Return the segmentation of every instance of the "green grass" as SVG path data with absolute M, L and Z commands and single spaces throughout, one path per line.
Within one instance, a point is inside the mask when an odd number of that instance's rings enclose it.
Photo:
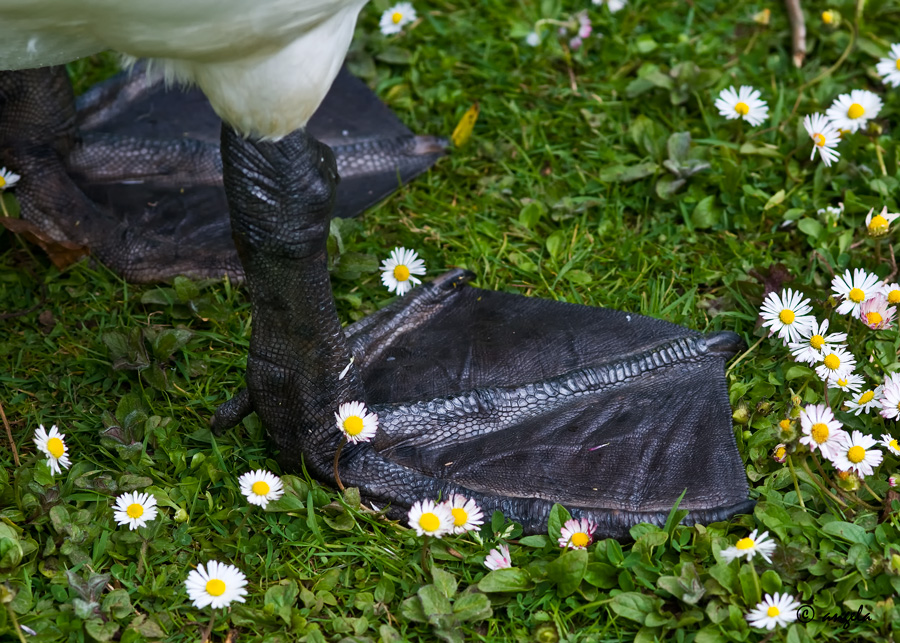
M 851 41 L 854 2 L 834 2 L 844 21 L 838 28 L 821 25 L 818 3 L 807 2 L 809 56 L 801 70 L 792 66 L 789 27 L 781 3 L 637 0 L 615 15 L 584 2 L 416 2 L 420 20 L 402 35 L 385 39 L 376 29 L 383 1 L 364 9 L 350 59 L 354 67 L 416 132 L 447 135 L 476 100 L 482 109 L 472 139 L 402 191 L 340 230 L 345 252 L 384 258 L 397 244 L 418 249 L 432 275 L 457 265 L 476 272 L 476 285 L 534 296 L 639 312 L 702 330 L 734 329 L 754 348 L 728 374 L 736 416 L 735 433 L 757 503 L 753 514 L 706 526 L 635 527 L 633 544 L 599 541 L 586 552 L 562 554 L 547 536 L 515 541 L 510 546 L 518 575 L 488 577 L 480 561 L 508 527 L 500 520 L 476 537 L 458 537 L 431 544 L 435 570 L 421 569 L 421 542 L 404 529 L 373 517 L 301 475 L 287 478 L 290 492 L 275 511 L 250 510 L 237 489 L 236 476 L 256 467 L 277 470 L 255 416 L 219 439 L 206 428 L 212 412 L 241 387 L 251 323 L 245 291 L 226 282 L 135 287 L 87 261 L 60 273 L 33 245 L 0 231 L 0 311 L 0 396 L 22 463 L 17 467 L 4 437 L 0 451 L 0 603 L 0 636 L 15 640 L 9 614 L 39 634 L 28 641 L 197 640 L 211 616 L 191 606 L 182 587 L 189 568 L 212 558 L 237 564 L 249 577 L 249 599 L 215 620 L 213 639 L 247 641 L 434 641 L 438 635 L 477 641 L 758 641 L 766 634 L 748 627 L 744 616 L 764 592 L 785 591 L 814 606 L 820 618 L 775 631 L 775 641 L 897 640 L 900 545 L 897 496 L 886 485 L 899 460 L 889 454 L 868 485 L 891 504 L 884 509 L 866 490 L 845 492 L 877 507 L 840 506 L 819 489 L 829 482 L 801 471 L 802 449 L 794 453 L 803 508 L 788 468 L 769 457 L 783 437 L 777 422 L 798 412 L 798 403 L 822 403 L 822 384 L 755 325 L 766 276 L 775 264 L 843 331 L 828 299 L 831 272 L 859 266 L 885 277 L 890 269 L 861 227 L 868 208 L 898 210 L 898 141 L 893 124 L 900 115 L 900 93 L 882 85 L 873 68 L 900 29 L 900 2 L 869 0 L 847 59 L 833 68 Z M 810 142 L 800 124 L 803 114 L 825 110 L 839 93 L 870 88 L 885 99 L 877 133 L 854 135 L 840 145 L 841 161 L 830 169 L 808 158 Z M 349 323 L 390 301 L 376 273 L 336 272 L 333 282 L 340 315 Z M 869 383 L 899 369 L 897 328 L 875 333 L 854 322 L 849 339 Z M 725 121 L 712 106 L 717 91 L 734 84 L 758 87 L 771 108 L 768 122 L 756 129 Z M 598 35 L 572 54 L 551 28 L 538 48 L 523 39 L 541 17 L 562 20 L 587 7 Z M 111 498 L 131 488 L 153 492 L 162 516 L 137 533 L 114 527 Z M 73 467 L 52 479 L 30 440 L 38 425 L 58 425 L 67 435 Z M 756 529 L 768 530 L 779 544 L 771 564 L 725 563 L 718 552 Z M 673 174 L 662 166 L 685 131 L 692 137 L 688 154 L 674 154 L 680 167 L 704 160 L 709 166 L 672 191 Z M 838 413 L 848 427 L 900 436 L 893 421 Z M 110 71 L 105 55 L 72 69 L 81 89 Z M 872 620 L 844 627 L 821 616 L 860 610 Z M 833 225 L 815 212 L 840 200 L 847 210 Z M 772 9 L 768 27 L 752 20 L 765 6 Z M 472 596 L 479 584 L 490 602 Z

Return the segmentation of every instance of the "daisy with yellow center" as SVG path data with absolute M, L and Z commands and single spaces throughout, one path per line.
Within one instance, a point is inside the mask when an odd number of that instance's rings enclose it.
M 201 609 L 208 606 L 214 609 L 225 607 L 234 602 L 245 602 L 247 578 L 237 567 L 211 560 L 206 567 L 202 564 L 190 572 L 185 583 L 187 592 L 195 607 Z
M 566 547 L 574 549 L 586 549 L 593 541 L 593 535 L 597 528 L 595 524 L 589 520 L 584 519 L 571 519 L 566 522 L 561 530 L 561 535 L 558 540 L 559 547 Z
M 836 420 L 831 409 L 823 404 L 806 406 L 801 412 L 800 416 L 802 435 L 799 441 L 804 444 L 812 451 L 819 450 L 825 458 L 830 460 L 834 452 L 838 450 L 849 440 L 849 436 L 842 428 L 842 424 Z
M 462 534 L 479 528 L 484 522 L 482 511 L 473 500 L 468 499 L 464 496 L 459 494 L 453 494 L 444 504 L 449 508 L 453 517 L 453 534 Z
M 776 627 L 784 627 L 797 620 L 797 611 L 802 605 L 788 594 L 775 593 L 774 595 L 767 595 L 752 611 L 747 614 L 746 618 L 751 626 L 762 629 L 772 630 Z
M 849 314 L 853 316 L 857 316 L 862 303 L 881 291 L 883 287 L 881 282 L 877 276 L 862 269 L 856 268 L 852 274 L 848 268 L 843 275 L 835 276 L 832 281 L 832 291 L 836 297 L 843 300 L 837 309 L 837 313 L 842 315 Z
M 772 453 L 772 457 L 776 462 L 780 463 L 784 463 L 788 455 L 786 445 L 784 444 L 780 444 L 775 447 Z
M 369 441 L 376 435 L 378 424 L 377 415 L 368 411 L 363 402 L 355 401 L 342 404 L 335 415 L 337 426 L 349 442 L 356 443 Z
M 826 112 L 828 118 L 837 129 L 853 132 L 865 127 L 868 121 L 877 117 L 883 103 L 879 96 L 867 90 L 854 90 L 847 94 L 840 95 Z
M 438 538 L 453 532 L 454 526 L 454 516 L 446 503 L 436 503 L 430 500 L 425 500 L 414 503 L 408 514 L 409 525 L 420 536 L 432 536 Z
M 804 299 L 801 294 L 790 289 L 786 289 L 780 293 L 770 292 L 762 303 L 760 315 L 764 321 L 762 325 L 769 328 L 771 333 L 775 333 L 787 344 L 800 341 L 801 337 L 815 321 L 814 317 L 809 314 L 812 309 L 809 303 L 809 299 Z
M 888 328 L 893 322 L 896 312 L 896 307 L 888 306 L 888 302 L 884 295 L 878 293 L 866 301 L 860 306 L 859 319 L 872 330 L 880 330 Z
M 803 124 L 813 143 L 810 159 L 811 161 L 818 152 L 823 163 L 828 167 L 839 158 L 840 154 L 835 148 L 841 140 L 840 132 L 829 120 L 826 116 L 818 113 L 805 116 Z
M 900 44 L 892 44 L 890 51 L 887 57 L 881 59 L 876 65 L 876 71 L 881 76 L 884 83 L 893 87 L 900 87 Z
M 501 544 L 499 547 L 491 550 L 485 559 L 484 564 L 488 569 L 493 570 L 508 568 L 512 567 L 510 553 L 507 545 Z
M 380 26 L 381 32 L 385 35 L 391 35 L 399 33 L 404 29 L 402 28 L 416 19 L 416 12 L 412 4 L 408 2 L 401 2 L 387 9 L 382 15 L 380 21 Z
M 834 333 L 828 334 L 829 321 L 825 319 L 820 323 L 813 317 L 808 326 L 798 332 L 799 336 L 799 341 L 788 343 L 788 347 L 796 360 L 807 363 L 814 364 L 821 360 L 824 352 L 829 351 L 837 344 L 846 341 L 847 337 L 846 333 Z
M 848 378 L 852 373 L 856 364 L 856 358 L 843 346 L 834 346 L 830 351 L 823 353 L 819 360 L 819 364 L 814 368 L 817 374 L 824 382 L 829 382 Z
M 873 216 L 874 208 L 870 209 L 865 220 L 866 231 L 869 236 L 874 238 L 878 238 L 886 235 L 889 231 L 891 223 L 900 216 L 898 213 L 889 213 L 886 205 L 880 214 Z
M 241 475 L 238 480 L 241 492 L 247 499 L 249 503 L 265 508 L 271 502 L 279 499 L 283 494 L 283 484 L 280 478 L 272 473 L 264 470 L 256 470 Z
M 776 547 L 775 542 L 770 539 L 767 531 L 759 535 L 757 530 L 753 530 L 749 536 L 739 539 L 734 546 L 722 550 L 720 555 L 728 562 L 741 557 L 745 557 L 748 562 L 752 560 L 757 553 L 767 562 L 771 563 L 771 555 L 774 551 Z
M 730 120 L 735 119 L 742 119 L 754 126 L 758 126 L 768 118 L 768 108 L 766 102 L 761 99 L 761 95 L 759 91 L 749 86 L 742 86 L 736 92 L 733 86 L 721 91 L 715 102 L 715 106 L 721 115 Z
M 395 292 L 401 296 L 422 282 L 415 275 L 424 275 L 426 271 L 424 261 L 420 259 L 415 251 L 403 248 L 395 248 L 391 253 L 389 258 L 382 261 L 382 282 L 391 292 Z
M 21 178 L 21 176 L 13 172 L 9 171 L 4 167 L 0 169 L 0 193 L 15 186 Z
M 828 381 L 829 388 L 838 388 L 845 392 L 854 393 L 858 392 L 864 383 L 864 380 L 861 376 L 851 373 L 843 378 L 832 379 Z
M 890 284 L 885 282 L 882 286 L 881 292 L 886 298 L 889 305 L 895 305 L 900 304 L 900 284 L 895 282 Z
M 68 450 L 65 444 L 65 435 L 60 432 L 55 424 L 48 433 L 41 424 L 35 432 L 33 439 L 38 450 L 42 452 L 46 456 L 48 464 L 52 473 L 57 474 L 61 474 L 61 467 L 69 468 L 71 464 L 68 455 Z
M 858 476 L 863 477 L 873 475 L 874 469 L 883 461 L 883 455 L 880 450 L 873 448 L 878 444 L 876 439 L 855 429 L 848 440 L 841 448 L 835 451 L 831 460 L 835 467 L 843 471 L 854 471 Z
M 146 493 L 125 493 L 116 498 L 114 518 L 119 525 L 128 525 L 131 531 L 144 526 L 158 515 L 156 498 Z
M 881 388 L 881 395 L 875 395 L 881 406 L 880 415 L 887 419 L 900 419 L 900 374 L 892 373 L 887 378 Z
M 881 408 L 882 387 L 880 386 L 874 389 L 867 389 L 857 394 L 850 400 L 845 403 L 848 412 L 852 412 L 857 416 L 864 412 L 868 412 L 873 409 L 877 410 Z
M 900 440 L 888 434 L 881 434 L 882 441 L 881 443 L 888 452 L 896 456 L 900 455 Z

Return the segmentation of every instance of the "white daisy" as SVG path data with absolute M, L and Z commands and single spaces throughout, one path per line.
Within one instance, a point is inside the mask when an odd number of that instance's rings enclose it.
M 611 14 L 612 13 L 616 13 L 627 5 L 627 0 L 592 0 L 592 4 L 599 5 L 606 4 Z
M 779 294 L 772 292 L 768 294 L 762 304 L 760 314 L 764 321 L 763 326 L 769 327 L 771 332 L 776 333 L 786 344 L 799 341 L 801 335 L 815 320 L 814 316 L 809 314 L 812 309 L 809 303 L 809 299 L 803 299 L 801 294 L 789 288 Z
M 146 493 L 132 493 L 123 493 L 116 498 L 114 518 L 119 525 L 128 525 L 130 530 L 134 530 L 140 527 L 144 527 L 149 522 L 155 519 L 158 514 L 157 502 L 154 496 Z
M 876 330 L 884 329 L 889 327 L 893 321 L 896 313 L 896 307 L 888 306 L 886 297 L 883 294 L 879 293 L 864 302 L 860 307 L 859 319 L 871 329 Z
M 882 287 L 882 294 L 887 298 L 888 304 L 893 305 L 900 304 L 900 284 L 895 282 L 889 284 L 885 282 Z
M 900 475 L 894 474 L 888 477 L 888 483 L 890 487 L 897 487 L 900 483 Z
M 869 120 L 876 118 L 882 106 L 882 100 L 878 95 L 866 90 L 853 90 L 848 94 L 841 94 L 833 103 L 826 112 L 826 116 L 830 119 L 835 127 L 843 131 L 855 132 L 866 125 Z
M 35 432 L 33 439 L 38 450 L 45 454 L 49 466 L 52 473 L 57 474 L 61 474 L 61 467 L 69 468 L 71 464 L 68 455 L 68 450 L 64 440 L 66 436 L 60 432 L 54 424 L 48 434 L 42 424 L 39 427 Z
M 767 562 L 771 563 L 770 555 L 774 552 L 776 545 L 774 541 L 770 540 L 767 531 L 757 536 L 758 530 L 753 530 L 750 535 L 739 540 L 735 546 L 724 549 L 720 552 L 723 557 L 728 562 L 743 556 L 749 562 L 757 553 Z
M 805 444 L 812 451 L 818 448 L 825 458 L 831 459 L 831 454 L 844 445 L 849 438 L 848 434 L 842 429 L 842 424 L 836 420 L 831 409 L 823 404 L 817 405 L 808 405 L 801 411 L 800 418 L 803 435 L 799 438 L 800 443 Z
M 864 379 L 860 376 L 852 373 L 842 378 L 829 380 L 828 383 L 829 388 L 838 388 L 845 392 L 855 393 L 858 392 L 864 383 Z
M 370 440 L 375 436 L 378 425 L 377 415 L 368 411 L 363 402 L 355 401 L 341 404 L 335 416 L 338 429 L 342 431 L 348 441 L 354 443 L 365 442 Z
M 888 452 L 894 455 L 900 455 L 900 440 L 897 439 L 888 434 L 881 434 L 882 440 L 881 444 L 886 448 Z
M 501 544 L 498 548 L 492 549 L 486 557 L 484 563 L 485 566 L 492 570 L 507 568 L 511 568 L 511 558 L 507 544 Z
M 815 367 L 816 373 L 823 381 L 828 382 L 832 380 L 845 379 L 852 373 L 856 364 L 856 358 L 843 346 L 835 346 L 821 356 L 819 360 L 819 365 Z
M 561 530 L 561 537 L 557 540 L 560 547 L 568 547 L 574 549 L 584 549 L 593 542 L 593 535 L 597 528 L 597 525 L 587 519 L 571 519 L 566 522 Z
M 843 215 L 844 209 L 844 203 L 839 201 L 838 206 L 828 206 L 817 210 L 817 214 L 835 222 Z
M 415 251 L 403 248 L 395 248 L 391 253 L 389 258 L 382 261 L 382 282 L 390 291 L 402 296 L 411 289 L 413 285 L 417 285 L 422 282 L 413 275 L 424 275 L 426 271 L 424 261 L 420 259 Z
M 384 35 L 393 35 L 401 32 L 404 26 L 412 22 L 416 19 L 416 13 L 412 4 L 408 2 L 401 2 L 389 8 L 382 14 L 380 21 L 380 29 Z
M 883 461 L 883 455 L 880 450 L 872 448 L 878 443 L 876 439 L 857 430 L 854 430 L 848 442 L 835 452 L 834 456 L 831 460 L 835 467 L 843 471 L 853 470 L 861 477 L 873 475 L 874 469 Z
M 433 536 L 439 538 L 452 532 L 454 527 L 454 517 L 449 507 L 444 503 L 438 504 L 430 500 L 424 500 L 415 502 L 408 513 L 409 526 L 414 529 L 419 536 Z
M 836 333 L 826 334 L 830 323 L 826 318 L 820 324 L 813 318 L 810 324 L 799 333 L 800 340 L 796 342 L 790 342 L 788 346 L 795 358 L 799 361 L 814 364 L 821 360 L 823 351 L 829 350 L 836 344 L 846 341 L 847 337 L 846 333 Z
M 892 44 L 891 49 L 887 57 L 881 59 L 876 65 L 876 71 L 881 76 L 884 83 L 893 87 L 900 87 L 900 44 Z
M 246 473 L 240 476 L 238 480 L 241 492 L 247 499 L 249 503 L 265 508 L 271 502 L 279 499 L 283 494 L 283 483 L 279 477 L 270 472 L 261 469 Z
M 841 154 L 835 149 L 840 141 L 840 132 L 824 115 L 817 113 L 805 116 L 803 124 L 814 144 L 811 151 L 810 160 L 814 158 L 817 150 L 823 162 L 828 168 Z
M 858 317 L 860 305 L 883 288 L 882 284 L 876 275 L 869 273 L 857 267 L 852 274 L 848 268 L 843 275 L 835 276 L 832 281 L 832 290 L 835 296 L 843 299 L 837 310 L 838 314 L 844 315 L 848 314 Z
M 715 102 L 715 106 L 721 115 L 730 120 L 735 119 L 742 119 L 754 126 L 760 125 L 768 116 L 768 108 L 766 102 L 761 100 L 759 91 L 749 86 L 742 86 L 736 92 L 733 86 L 721 91 Z
M 14 187 L 21 178 L 21 176 L 4 168 L 0 168 L 0 192 Z
M 535 32 L 530 32 L 525 39 L 526 44 L 532 47 L 537 47 L 540 43 L 541 40 L 539 34 Z
M 874 208 L 870 209 L 865 219 L 866 231 L 869 236 L 876 238 L 886 235 L 889 231 L 891 223 L 900 216 L 900 213 L 889 213 L 886 205 L 880 214 L 873 216 Z
M 473 500 L 468 499 L 464 496 L 459 494 L 453 494 L 444 504 L 450 509 L 453 519 L 453 534 L 460 534 L 477 529 L 484 523 L 483 514 L 481 510 Z
M 245 602 L 247 580 L 245 576 L 237 567 L 214 561 L 209 561 L 204 569 L 204 564 L 198 565 L 197 569 L 190 572 L 185 583 L 187 592 L 195 607 L 202 608 L 209 606 L 215 609 L 227 606 L 234 601 Z
M 845 402 L 847 406 L 847 412 L 852 411 L 855 416 L 861 413 L 867 413 L 872 409 L 881 409 L 881 394 L 882 386 L 874 389 L 868 389 L 859 394 L 854 396 L 852 400 Z
M 880 415 L 887 419 L 894 419 L 900 417 L 900 378 L 896 373 L 892 373 L 884 383 L 881 388 L 881 396 L 876 395 L 881 405 Z
M 767 595 L 746 617 L 751 626 L 771 630 L 778 626 L 784 627 L 797 620 L 797 611 L 801 604 L 788 594 L 775 593 L 774 595 Z

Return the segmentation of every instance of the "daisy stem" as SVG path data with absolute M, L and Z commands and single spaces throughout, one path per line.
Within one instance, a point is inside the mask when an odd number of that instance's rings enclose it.
M 427 552 L 429 544 L 430 538 L 427 534 L 423 538 L 423 545 L 422 549 L 421 558 L 423 574 L 427 574 Z
M 755 350 L 764 339 L 766 339 L 766 336 L 763 336 L 754 344 L 749 348 L 735 360 L 732 363 L 726 372 L 726 376 L 747 356 Z
M 883 504 L 884 502 L 882 498 L 872 490 L 868 484 L 863 479 L 863 485 L 865 488 L 876 501 Z
M 787 461 L 788 465 L 791 475 L 800 506 L 805 510 L 806 510 L 805 506 L 799 486 L 798 479 L 794 468 L 792 462 L 791 456 L 787 454 Z
M 5 201 L 3 197 L 2 193 L 0 193 L 0 208 L 2 208 L 3 213 L 5 217 L 9 218 L 10 216 L 5 204 Z
M 140 552 L 137 570 L 137 575 L 141 576 L 146 565 L 145 560 L 147 550 L 149 545 L 149 541 L 145 538 L 142 537 L 142 544 Z
M 212 629 L 213 629 L 218 610 L 213 610 L 210 621 L 208 625 L 205 629 L 201 638 L 201 643 L 207 643 L 211 634 Z
M 801 466 L 820 490 L 834 501 L 844 508 L 849 506 L 840 498 L 831 493 L 827 488 L 820 483 L 815 474 L 810 469 L 805 458 L 801 460 Z
M 18 623 L 15 613 L 12 607 L 11 602 L 7 602 L 6 605 L 10 620 L 12 623 L 14 629 L 18 636 L 20 643 L 28 643 L 23 634 L 21 628 Z
M 827 481 L 831 487 L 835 489 L 840 495 L 842 497 L 849 501 L 858 503 L 871 510 L 877 510 L 877 508 L 865 502 L 857 496 L 848 494 L 834 483 L 826 475 L 819 461 L 814 454 L 810 454 L 820 473 L 823 479 Z
M 335 453 L 333 466 L 334 470 L 334 475 L 337 487 L 342 493 L 344 490 L 344 486 L 341 481 L 339 474 L 339 457 L 343 447 L 347 444 L 347 439 L 345 435 L 337 448 Z
M 876 155 L 879 165 L 881 171 L 883 176 L 887 176 L 887 173 L 883 157 L 883 151 L 876 137 L 875 141 L 875 147 Z
M 759 578 L 752 560 L 747 563 L 751 568 L 754 584 L 754 597 L 751 605 L 755 605 L 761 601 L 761 587 Z

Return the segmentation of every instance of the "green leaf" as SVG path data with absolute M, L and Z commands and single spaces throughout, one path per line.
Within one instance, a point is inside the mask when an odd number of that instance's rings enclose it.
M 534 583 L 530 575 L 525 570 L 513 567 L 491 571 L 480 580 L 477 586 L 480 591 L 488 593 L 493 592 L 519 592 L 526 591 L 534 587 Z
M 181 276 L 174 278 L 173 284 L 176 296 L 180 303 L 187 303 L 196 298 L 199 297 L 200 293 L 199 287 L 196 283 L 189 279 Z
M 296 582 L 292 580 L 283 580 L 277 585 L 272 586 L 267 589 L 264 600 L 264 605 L 273 609 L 275 614 L 281 618 L 287 625 L 291 625 L 292 608 L 298 597 L 298 588 Z
M 17 566 L 23 558 L 24 552 L 17 533 L 13 528 L 0 521 L 0 568 L 5 569 L 9 569 Z
M 660 576 L 657 581 L 659 586 L 672 594 L 680 600 L 689 604 L 697 604 L 705 593 L 705 589 L 700 580 L 699 575 L 693 563 L 686 562 L 682 564 L 681 572 L 679 576 Z
M 98 618 L 90 618 L 84 622 L 86 633 L 97 641 L 103 642 L 112 640 L 115 635 L 118 631 L 119 625 L 113 621 L 105 622 Z
M 401 615 L 407 619 L 416 622 L 429 622 L 423 608 L 422 602 L 419 596 L 414 596 L 404 600 L 401 604 Z
M 644 623 L 648 614 L 655 610 L 655 605 L 654 600 L 647 596 L 638 592 L 625 592 L 615 596 L 611 599 L 610 606 L 613 611 L 618 615 L 642 624 Z
M 763 208 L 764 211 L 766 211 L 781 204 L 785 200 L 785 189 L 781 189 L 770 197 L 767 201 Z
M 579 285 L 586 285 L 593 282 L 593 278 L 590 274 L 583 270 L 577 269 L 566 271 L 565 275 L 565 279 L 572 283 Z
M 691 144 L 691 133 L 686 131 L 673 133 L 669 138 L 667 142 L 667 148 L 669 159 L 678 163 L 682 164 L 688 161 Z
M 753 562 L 742 564 L 738 575 L 738 579 L 741 586 L 742 593 L 746 606 L 754 606 L 761 601 L 761 593 L 759 581 L 752 567 Z
M 571 515 L 566 508 L 559 504 L 554 504 L 551 509 L 548 521 L 548 535 L 552 542 L 556 542 L 561 536 L 561 530 L 567 520 L 571 520 Z
M 476 622 L 492 617 L 492 610 L 490 601 L 486 595 L 480 593 L 467 591 L 457 598 L 453 606 L 454 613 L 459 620 L 465 622 Z
M 670 198 L 685 185 L 686 181 L 685 179 L 667 175 L 660 178 L 657 182 L 655 188 L 656 193 L 661 199 L 666 200 Z
M 585 581 L 594 586 L 603 589 L 610 589 L 616 587 L 618 583 L 618 570 L 609 564 L 596 562 L 592 562 L 587 565 L 584 576 Z
M 546 547 L 550 542 L 549 538 L 545 535 L 534 535 L 528 536 L 519 539 L 518 544 L 524 546 L 538 548 Z
M 532 201 L 523 207 L 520 211 L 518 219 L 521 223 L 530 229 L 534 228 L 546 212 L 546 206 L 540 201 Z
M 390 46 L 375 56 L 376 59 L 387 64 L 402 65 L 408 65 L 411 63 L 412 55 L 411 51 L 407 49 L 394 46 Z
M 776 592 L 780 592 L 782 588 L 782 582 L 778 573 L 773 570 L 767 570 L 760 576 L 760 583 L 763 591 L 768 594 L 773 594 Z
M 561 597 L 565 597 L 575 592 L 580 585 L 585 573 L 588 562 L 588 553 L 586 549 L 571 549 L 563 553 L 554 561 L 547 566 L 547 579 L 556 584 Z
M 599 180 L 605 183 L 630 182 L 652 176 L 658 172 L 661 166 L 654 162 L 643 162 L 633 165 L 619 165 L 609 166 L 602 169 L 599 174 Z
M 154 337 L 151 343 L 154 356 L 157 360 L 163 361 L 167 361 L 175 351 L 185 346 L 193 335 L 192 331 L 179 329 L 165 329 Z
M 427 585 L 422 587 L 418 590 L 417 594 L 421 601 L 423 612 L 430 621 L 435 616 L 446 615 L 452 613 L 452 609 L 450 601 L 440 588 L 434 585 Z
M 691 215 L 691 222 L 694 227 L 698 229 L 708 229 L 720 222 L 721 214 L 715 206 L 715 196 L 711 195 L 700 200 L 695 207 Z
M 434 586 L 448 599 L 452 599 L 456 593 L 458 585 L 456 578 L 451 574 L 433 566 L 432 571 L 432 578 Z
M 841 521 L 831 521 L 822 526 L 822 531 L 827 534 L 833 536 L 855 543 L 866 545 L 871 545 L 874 540 L 873 534 L 868 534 L 864 528 L 858 525 Z
M 785 379 L 788 381 L 805 377 L 812 377 L 815 373 L 813 370 L 805 366 L 799 364 L 795 364 L 788 367 L 785 372 Z
M 797 227 L 803 232 L 814 239 L 818 239 L 823 233 L 823 226 L 819 221 L 809 218 L 802 218 L 797 223 Z
M 546 247 L 551 257 L 556 258 L 558 257 L 568 242 L 568 237 L 563 231 L 556 231 L 547 237 L 545 243 Z

